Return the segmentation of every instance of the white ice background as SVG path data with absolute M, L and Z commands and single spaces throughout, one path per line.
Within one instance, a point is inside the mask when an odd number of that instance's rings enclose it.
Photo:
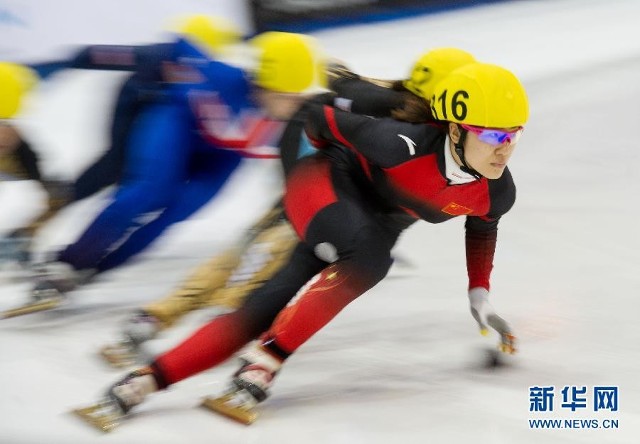
M 481 60 L 506 65 L 521 77 L 530 97 L 531 119 L 510 165 L 518 190 L 517 204 L 501 221 L 493 275 L 492 303 L 512 323 L 519 340 L 519 353 L 505 368 L 484 369 L 484 351 L 494 346 L 497 337 L 481 338 L 468 311 L 462 219 L 439 225 L 419 224 L 406 231 L 395 252 L 403 260 L 382 283 L 352 304 L 294 355 L 278 377 L 271 398 L 261 406 L 261 418 L 247 428 L 197 407 L 202 397 L 220 390 L 236 366 L 235 361 L 187 380 L 154 397 L 117 430 L 104 437 L 70 415 L 69 410 L 94 400 L 123 373 L 106 367 L 96 356 L 97 347 L 115 338 L 120 324 L 134 308 L 166 294 L 199 262 L 221 250 L 269 205 L 278 192 L 277 164 L 250 161 L 219 198 L 190 220 L 176 225 L 156 246 L 137 260 L 73 294 L 69 306 L 50 312 L 0 322 L 0 443 L 260 443 L 482 443 L 638 443 L 640 438 L 640 301 L 640 243 L 636 227 L 640 213 L 638 125 L 640 94 L 640 3 L 636 0 L 542 0 L 513 2 L 377 24 L 316 32 L 328 53 L 342 59 L 357 72 L 378 77 L 403 77 L 421 52 L 436 46 L 457 46 L 470 50 Z M 23 123 L 25 134 L 43 154 L 45 172 L 70 178 L 90 162 L 105 144 L 106 114 L 117 75 L 78 72 L 63 74 L 41 89 Z M 0 229 L 5 232 L 40 209 L 42 195 L 32 183 L 0 184 Z M 104 202 L 96 197 L 66 210 L 38 238 L 41 251 L 73 240 Z M 560 408 L 562 386 L 619 386 L 618 412 L 595 412 L 592 405 L 574 412 Z M 618 419 L 619 430 L 531 430 L 529 418 Z M 148 346 L 149 353 L 159 352 L 179 341 L 216 312 L 210 310 L 191 314 L 179 326 Z M 529 386 L 556 386 L 554 413 L 530 412 Z M 26 299 L 29 284 L 9 281 L 6 269 L 0 282 L 0 308 L 7 308 Z

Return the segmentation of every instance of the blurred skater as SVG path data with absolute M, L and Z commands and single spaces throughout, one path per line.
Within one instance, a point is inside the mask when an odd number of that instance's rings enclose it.
M 265 150 L 265 146 L 273 145 L 281 133 L 285 122 L 304 99 L 304 92 L 318 81 L 318 58 L 316 45 L 311 39 L 295 34 L 272 32 L 255 37 L 250 44 L 256 54 L 256 68 L 248 71 L 214 60 L 197 46 L 185 39 L 179 39 L 165 68 L 171 81 L 163 82 L 151 101 L 146 103 L 134 120 L 127 141 L 124 175 L 113 195 L 112 201 L 76 241 L 58 253 L 54 261 L 44 264 L 33 294 L 36 300 L 59 299 L 66 293 L 95 275 L 117 266 L 144 249 L 169 226 L 188 217 L 215 196 L 244 157 L 276 157 L 277 153 Z M 105 54 L 120 54 L 114 60 L 135 60 L 135 47 L 108 47 Z
M 16 230 L 4 240 L 9 245 L 13 245 L 12 251 L 16 260 L 29 262 L 31 242 L 38 229 L 52 218 L 65 206 L 93 195 L 107 187 L 121 182 L 125 169 L 129 140 L 134 123 L 146 107 L 158 101 L 164 93 L 163 89 L 176 80 L 171 68 L 184 49 L 184 40 L 210 57 L 215 58 L 224 53 L 227 48 L 240 40 L 240 32 L 233 24 L 220 18 L 202 15 L 193 15 L 176 20 L 172 41 L 161 43 L 137 46 L 121 46 L 95 45 L 84 47 L 68 59 L 22 66 L 8 63 L 0 64 L 8 71 L 16 74 L 29 70 L 31 76 L 43 81 L 64 69 L 114 70 L 130 72 L 118 90 L 114 107 L 111 113 L 111 123 L 109 131 L 109 146 L 102 155 L 73 181 L 66 183 L 56 180 L 41 180 L 39 171 L 29 179 L 39 180 L 50 197 L 46 211 L 28 225 Z M 35 156 L 25 168 L 37 168 Z M 12 258 L 8 247 L 5 256 Z

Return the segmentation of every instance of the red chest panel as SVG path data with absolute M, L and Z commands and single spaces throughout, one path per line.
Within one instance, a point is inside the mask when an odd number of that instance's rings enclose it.
M 419 212 L 417 207 L 424 206 L 452 216 L 468 215 L 483 216 L 488 213 L 490 206 L 488 183 L 485 178 L 467 184 L 457 185 L 448 185 L 438 168 L 436 155 L 428 155 L 384 170 L 389 186 L 404 201 L 412 202 L 417 208 L 410 208 Z

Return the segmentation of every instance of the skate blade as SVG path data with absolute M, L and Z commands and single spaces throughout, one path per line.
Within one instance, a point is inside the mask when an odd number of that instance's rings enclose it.
M 62 304 L 63 298 L 58 298 L 40 302 L 29 303 L 15 308 L 2 311 L 0 315 L 0 319 L 6 319 L 52 309 L 57 307 Z
M 133 366 L 136 362 L 136 356 L 133 354 L 129 354 L 118 351 L 119 347 L 111 345 L 107 345 L 100 348 L 99 354 L 104 361 L 112 367 L 120 369 L 129 367 Z
M 114 414 L 110 408 L 101 403 L 72 410 L 71 412 L 88 424 L 105 433 L 110 432 L 119 425 L 121 418 L 119 415 Z
M 512 355 L 517 352 L 516 343 L 516 339 L 514 335 L 510 334 L 504 334 L 500 344 L 498 346 L 499 350 L 503 353 L 508 355 Z
M 233 394 L 226 394 L 216 398 L 209 397 L 205 398 L 202 403 L 202 406 L 212 411 L 220 414 L 243 424 L 248 425 L 252 424 L 258 418 L 258 414 L 253 408 L 245 408 L 235 405 L 233 405 L 231 401 L 235 398 Z

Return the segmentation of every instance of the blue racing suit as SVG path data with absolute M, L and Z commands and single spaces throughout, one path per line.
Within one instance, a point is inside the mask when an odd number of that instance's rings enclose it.
M 116 267 L 145 248 L 173 223 L 184 220 L 214 197 L 244 157 L 278 157 L 274 147 L 285 123 L 268 120 L 252 99 L 250 82 L 242 70 L 211 59 L 185 40 L 179 39 L 170 50 L 163 46 L 164 54 L 158 63 L 161 81 L 150 83 L 149 95 L 133 117 L 124 140 L 125 156 L 123 175 L 110 203 L 89 226 L 79 239 L 59 253 L 58 260 L 71 264 L 76 269 L 93 269 L 100 272 Z M 105 69 L 135 69 L 140 47 L 115 46 L 89 50 L 95 62 L 102 61 Z
M 68 60 L 28 65 L 44 80 L 57 72 L 64 69 L 75 69 L 131 71 L 131 73 L 119 88 L 118 94 L 112 113 L 109 136 L 110 144 L 102 156 L 83 172 L 72 185 L 71 198 L 75 201 L 88 197 L 108 186 L 115 184 L 121 179 L 125 163 L 127 139 L 133 122 L 144 105 L 151 102 L 163 86 L 162 65 L 176 58 L 177 42 L 136 46 L 118 46 L 96 45 L 84 47 Z

